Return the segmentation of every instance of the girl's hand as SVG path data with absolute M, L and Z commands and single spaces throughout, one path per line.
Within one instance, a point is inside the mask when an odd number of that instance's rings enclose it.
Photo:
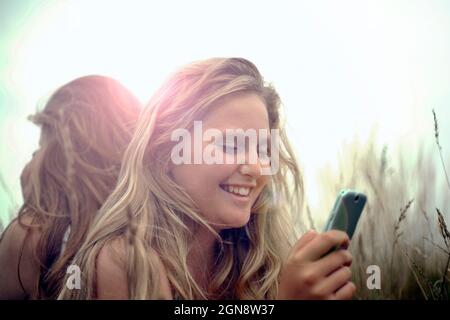
M 347 249 L 342 249 L 326 254 L 335 247 L 347 248 L 350 242 L 347 234 L 341 231 L 333 230 L 319 234 L 313 231 L 308 232 L 300 238 L 294 246 L 282 270 L 279 290 L 278 299 L 351 299 L 355 292 L 356 287 L 351 281 L 351 271 L 349 267 L 353 257 Z

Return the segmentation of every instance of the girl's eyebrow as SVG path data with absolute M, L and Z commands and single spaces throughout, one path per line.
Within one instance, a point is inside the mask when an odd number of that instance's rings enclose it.
M 217 129 L 218 130 L 221 132 L 223 139 L 222 138 L 222 143 L 225 144 L 228 142 L 225 137 L 226 137 L 226 130 L 228 129 L 223 130 Z M 271 145 L 271 134 L 269 133 L 266 135 L 267 139 L 267 145 Z M 204 142 L 209 143 L 213 142 L 213 139 L 215 143 L 216 141 L 215 136 L 211 136 L 211 138 L 204 141 Z M 240 136 L 246 135 L 241 133 L 236 133 L 235 137 Z M 260 141 L 259 136 L 257 139 L 257 145 L 261 145 L 259 143 Z M 248 138 L 249 137 L 246 137 L 246 141 Z

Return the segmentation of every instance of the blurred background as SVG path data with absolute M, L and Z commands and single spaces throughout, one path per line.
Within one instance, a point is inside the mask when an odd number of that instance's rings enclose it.
M 199 1 L 133 1 L 1 0 L 0 5 L 0 220 L 4 226 L 15 214 L 22 201 L 19 178 L 22 168 L 29 161 L 39 142 L 39 130 L 25 118 L 39 109 L 53 90 L 76 77 L 88 74 L 102 74 L 114 77 L 133 90 L 144 103 L 175 68 L 191 61 L 216 56 L 241 56 L 253 61 L 267 80 L 276 86 L 284 103 L 288 132 L 302 167 L 306 186 L 307 204 L 310 215 L 309 227 L 320 228 L 328 214 L 338 190 L 347 187 L 358 188 L 368 194 L 372 205 L 366 212 L 384 211 L 387 218 L 381 221 L 394 226 L 403 207 L 419 193 L 427 199 L 415 209 L 426 214 L 430 232 L 439 236 L 435 207 L 441 208 L 446 220 L 450 220 L 449 204 L 450 188 L 447 184 L 436 142 L 432 109 L 436 111 L 443 161 L 450 170 L 450 1 L 322 1 Z M 417 219 L 409 218 L 411 234 L 417 235 L 421 228 Z M 361 224 L 376 225 L 379 217 Z M 361 265 L 373 263 L 367 255 Z M 432 250 L 423 244 L 421 251 Z M 386 234 L 378 234 L 381 240 L 386 239 Z M 396 293 L 389 297 L 401 297 L 402 293 Z M 388 172 L 386 177 L 379 172 Z

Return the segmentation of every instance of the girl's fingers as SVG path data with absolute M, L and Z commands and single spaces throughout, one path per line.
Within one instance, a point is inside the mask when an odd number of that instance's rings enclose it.
M 323 295 L 327 295 L 332 294 L 339 290 L 344 286 L 351 280 L 351 275 L 352 275 L 351 271 L 349 267 L 341 267 L 333 273 L 329 275 L 329 276 L 325 278 L 318 284 L 317 291 Z
M 313 230 L 309 230 L 311 231 L 306 232 L 295 244 L 293 248 L 294 251 L 300 250 L 301 249 L 308 243 L 315 238 L 318 234 Z
M 342 250 L 335 251 L 326 256 L 319 260 L 314 263 L 318 270 L 320 270 L 320 274 L 325 277 L 331 274 L 343 266 L 350 266 L 352 261 L 352 257 L 351 253 L 347 250 L 341 249 Z
M 344 232 L 336 230 L 332 230 L 318 235 L 308 243 L 304 247 L 302 251 L 302 257 L 307 261 L 315 261 L 319 259 L 335 247 L 348 246 L 349 242 L 348 235 Z
M 332 299 L 341 300 L 347 300 L 352 299 L 353 296 L 356 291 L 356 287 L 354 283 L 353 282 L 349 282 L 347 283 L 336 291 L 332 297 Z

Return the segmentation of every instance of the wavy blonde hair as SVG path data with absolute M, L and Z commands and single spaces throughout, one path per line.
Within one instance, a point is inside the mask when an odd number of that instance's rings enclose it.
M 142 107 L 138 99 L 119 82 L 108 77 L 92 75 L 78 78 L 59 88 L 50 97 L 43 110 L 30 117 L 35 124 L 41 127 L 41 139 L 45 141 L 39 150 L 24 170 L 21 177 L 24 202 L 18 213 L 18 223 L 28 231 L 21 250 L 30 238 L 32 230 L 37 230 L 39 236 L 36 244 L 33 244 L 34 257 L 40 267 L 40 273 L 35 275 L 34 290 L 37 295 L 30 298 L 56 298 L 61 288 L 61 281 L 66 273 L 66 269 L 83 242 L 94 216 L 116 184 L 124 151 L 130 140 Z M 61 252 L 63 237 L 69 226 L 71 231 L 66 244 L 64 252 Z
M 242 58 L 213 58 L 188 64 L 172 75 L 156 93 L 144 110 L 132 140 L 125 154 L 118 185 L 101 209 L 80 251 L 73 262 L 82 269 L 82 290 L 71 290 L 64 288 L 59 297 L 63 299 L 90 299 L 96 297 L 96 259 L 101 249 L 107 242 L 119 237 L 127 239 L 125 257 L 129 299 L 158 299 L 160 273 L 157 261 L 162 261 L 175 296 L 184 299 L 273 299 L 277 296 L 280 271 L 294 238 L 291 213 L 299 213 L 302 205 L 303 195 L 303 185 L 300 171 L 280 120 L 280 99 L 274 88 L 265 82 L 254 64 Z M 224 230 L 217 234 L 200 215 L 194 202 L 182 188 L 176 184 L 169 172 L 170 152 L 175 143 L 170 139 L 172 131 L 178 128 L 192 129 L 194 120 L 201 120 L 223 98 L 235 94 L 253 92 L 263 99 L 267 108 L 271 129 L 280 129 L 280 168 L 263 190 L 253 206 L 250 220 L 244 227 Z M 187 268 L 189 246 L 198 227 L 206 227 L 217 236 L 213 277 L 207 292 L 202 291 Z

